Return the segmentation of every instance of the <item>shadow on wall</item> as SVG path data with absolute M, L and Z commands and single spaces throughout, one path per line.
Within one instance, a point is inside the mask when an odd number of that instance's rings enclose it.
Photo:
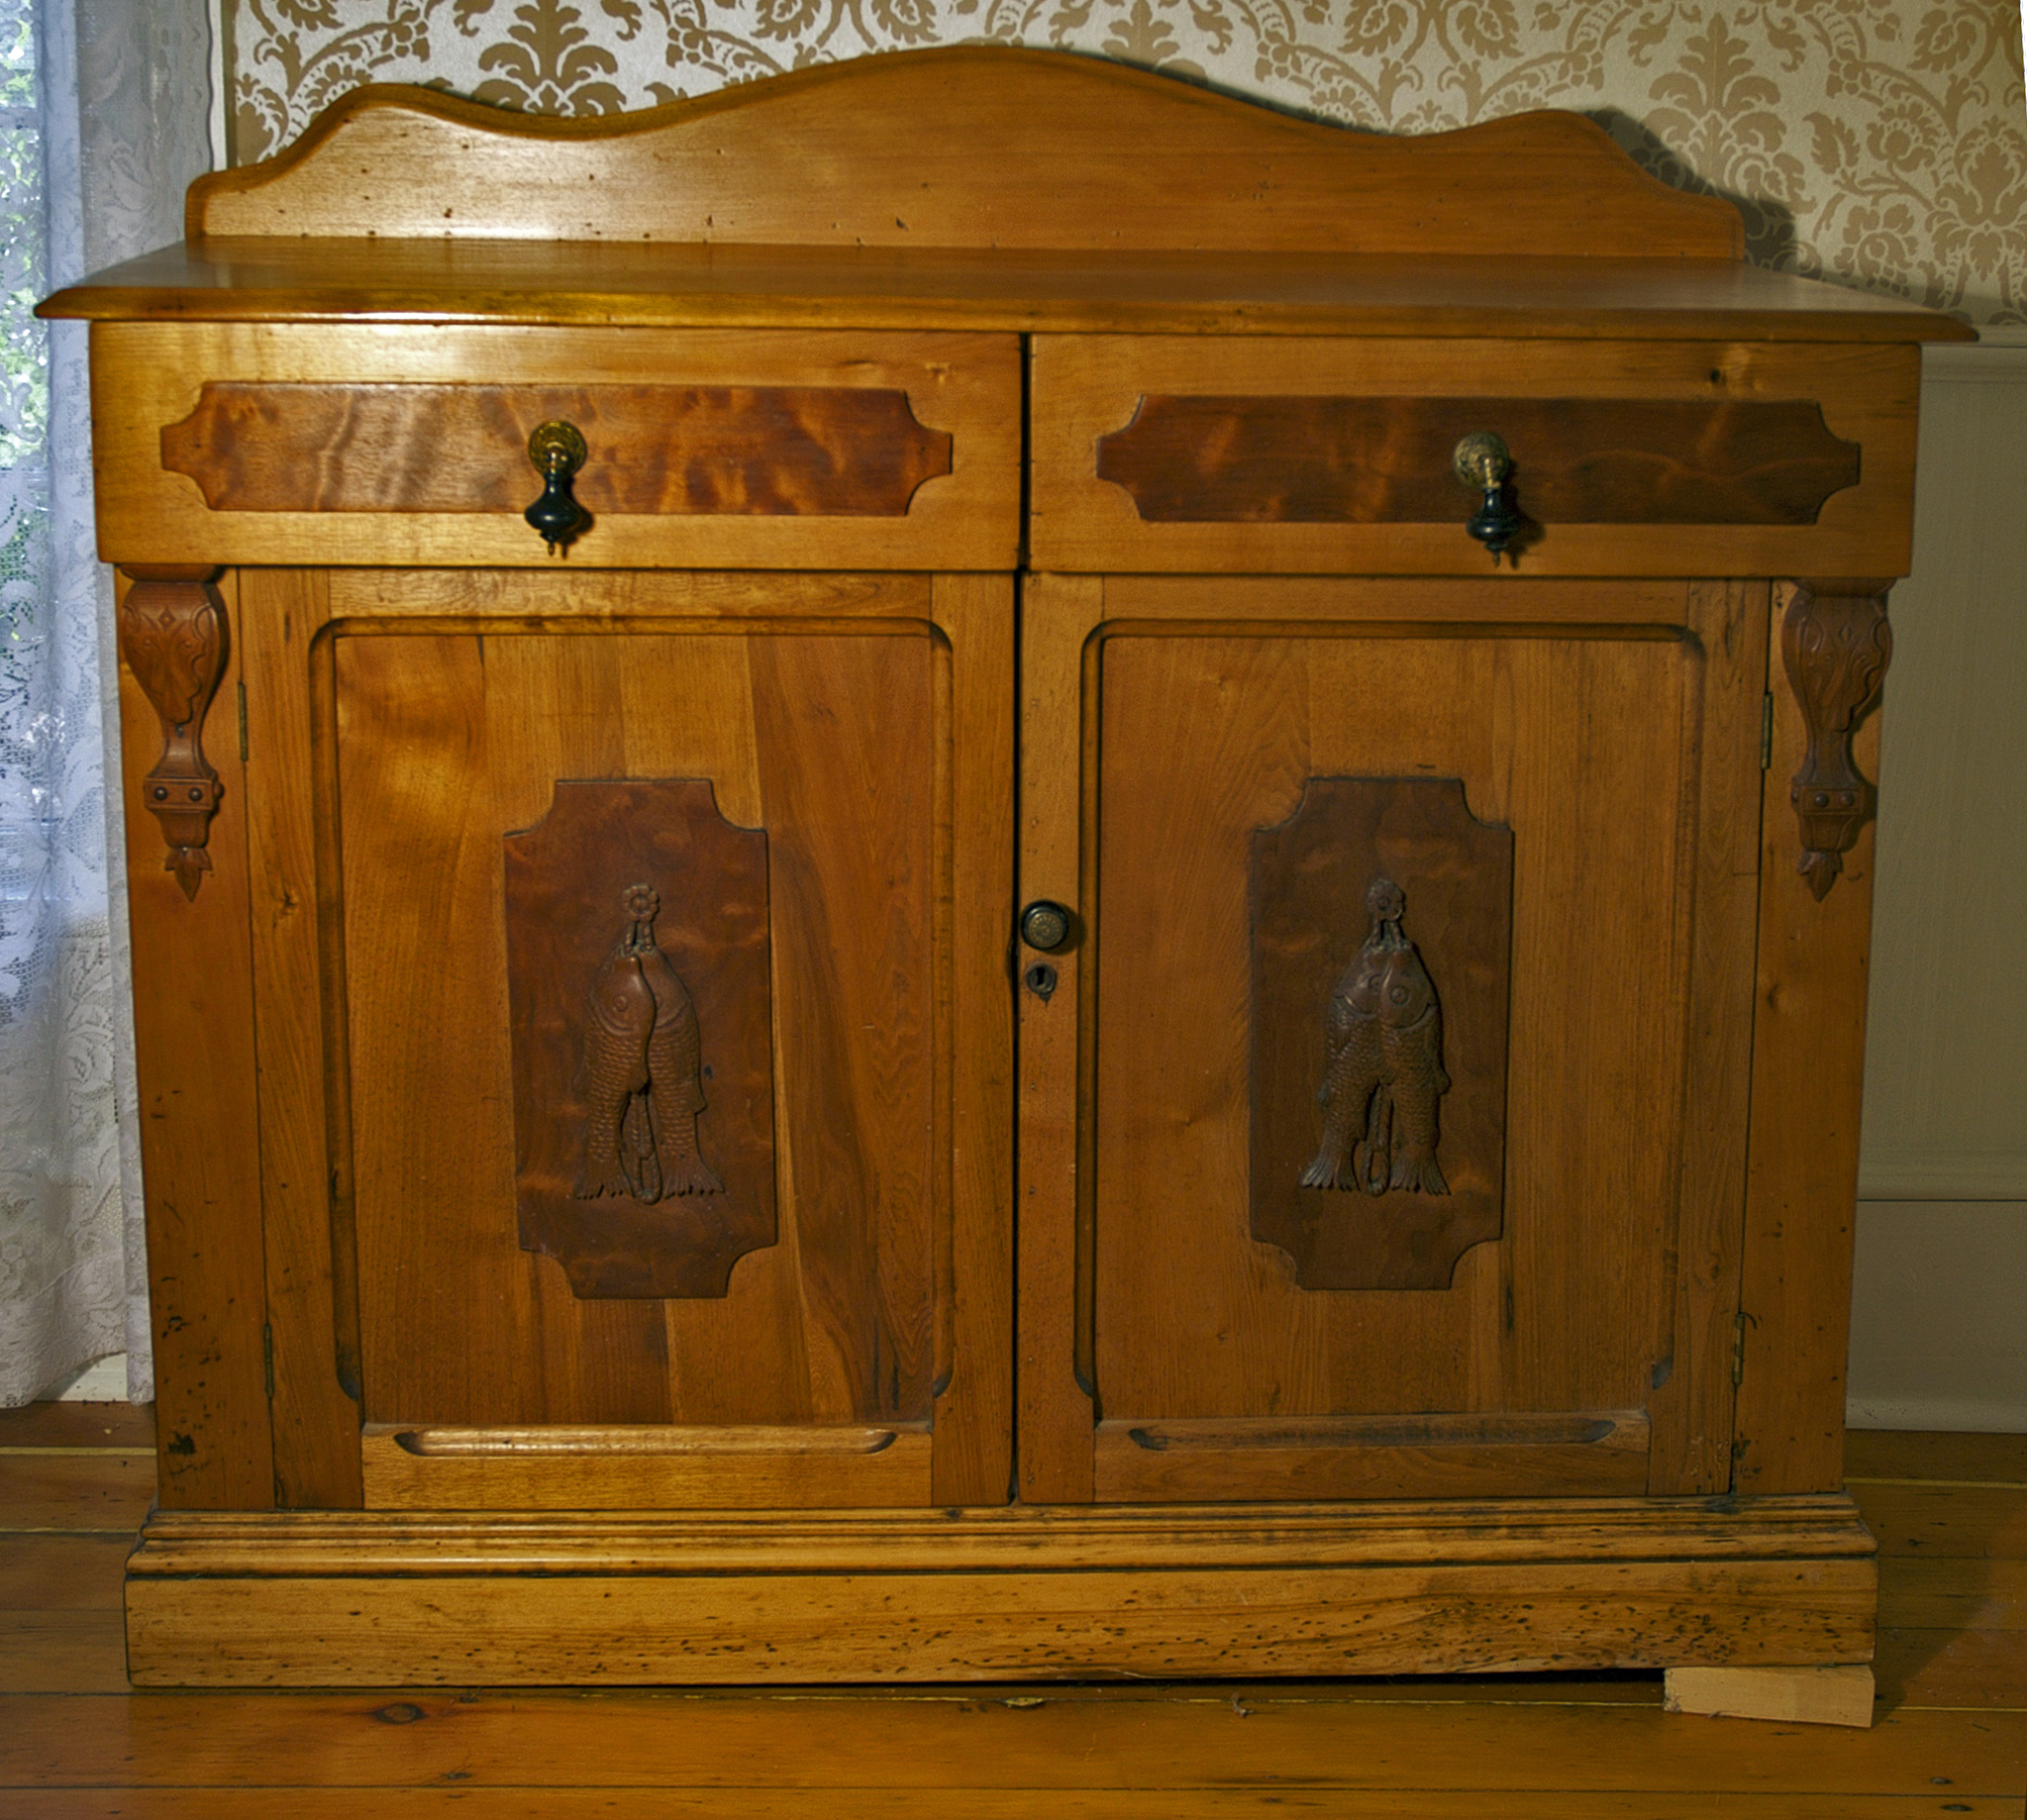
M 1615 107 L 1585 110 L 1586 116 L 1604 129 L 1648 173 L 1677 190 L 1717 196 L 1737 207 L 1745 222 L 1747 258 L 1754 263 L 1791 271 L 1802 268 L 1795 215 L 1784 203 L 1771 198 L 1748 196 L 1712 183 L 1695 172 L 1686 161 L 1643 122 Z M 1812 270 L 1810 276 L 1833 276 Z

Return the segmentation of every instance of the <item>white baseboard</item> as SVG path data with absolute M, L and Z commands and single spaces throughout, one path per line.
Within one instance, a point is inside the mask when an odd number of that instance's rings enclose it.
M 128 1357 L 124 1352 L 96 1361 L 67 1385 L 55 1393 L 53 1400 L 123 1402 L 128 1400 Z
M 1847 1417 L 1853 1427 L 2027 1433 L 2027 1319 L 2022 1316 L 2022 1285 L 2027 1283 L 2027 1201 L 1872 1201 L 1859 1203 Z
M 1930 1399 L 1872 1399 L 1863 1402 L 1853 1397 L 1847 1404 L 1847 1427 L 1854 1429 L 1882 1429 L 1949 1432 L 2017 1434 L 2027 1430 L 2027 1416 L 2019 1403 L 1994 1403 Z

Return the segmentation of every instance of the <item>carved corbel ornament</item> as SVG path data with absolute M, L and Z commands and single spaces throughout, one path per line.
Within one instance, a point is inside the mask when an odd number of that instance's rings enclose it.
M 224 606 L 212 583 L 221 570 L 214 567 L 124 567 L 132 583 L 118 612 L 121 655 L 159 718 L 163 751 L 142 786 L 145 806 L 156 817 L 169 850 L 163 867 L 174 874 L 186 898 L 194 900 L 204 874 L 212 869 L 207 848 L 209 827 L 222 793 L 218 777 L 202 752 L 204 717 L 225 669 L 228 639 Z
M 1893 643 L 1885 603 L 1891 581 L 1796 582 L 1782 622 L 1781 645 L 1784 666 L 1803 718 L 1807 741 L 1802 765 L 1792 778 L 1790 796 L 1799 820 L 1802 853 L 1797 866 L 1817 900 L 1822 901 L 1842 871 L 1842 855 L 1853 847 L 1875 809 L 1875 786 L 1857 770 L 1853 755 L 1853 733 L 1879 702 Z

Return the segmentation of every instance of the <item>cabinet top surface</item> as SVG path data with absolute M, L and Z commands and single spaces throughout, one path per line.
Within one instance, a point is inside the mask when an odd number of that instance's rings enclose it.
M 1161 332 L 1897 341 L 1971 339 L 1973 332 L 1942 314 L 1744 264 L 1741 218 L 1721 199 L 1675 191 L 1645 174 L 1594 123 L 1572 114 L 1527 114 L 1422 139 L 1392 139 L 1318 125 L 1142 71 L 1066 53 L 966 48 L 893 54 L 802 71 L 639 114 L 593 120 L 530 119 L 413 88 L 362 89 L 343 100 L 275 160 L 199 179 L 189 193 L 186 242 L 103 272 L 51 298 L 43 314 L 103 320 L 421 321 Z

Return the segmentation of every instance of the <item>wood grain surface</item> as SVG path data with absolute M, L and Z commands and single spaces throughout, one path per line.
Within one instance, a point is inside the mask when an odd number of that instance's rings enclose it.
M 1677 1224 L 1672 1256 L 1673 1340 L 1648 1401 L 1653 1437 L 1649 1489 L 1654 1496 L 1722 1492 L 1732 1483 L 1734 1392 L 1755 1000 L 1753 982 L 1758 937 L 1761 771 L 1753 722 L 1765 711 L 1769 590 L 1762 584 L 1705 582 L 1688 587 L 1688 632 L 1700 657 L 1692 681 L 1697 700 L 1683 738 L 1696 749 L 1691 925 L 1679 930 L 1675 966 L 1687 1007 Z
M 1819 902 L 1798 866 L 1789 780 L 1802 765 L 1808 735 L 1791 690 L 1773 687 L 1771 762 L 1766 770 L 1750 1140 L 1742 1276 L 1741 1378 L 1737 1401 L 1734 1487 L 1743 1491 L 1815 1489 L 1839 1482 L 1842 1472 L 1853 1222 L 1856 1202 L 1875 828 L 1868 822 L 1843 858 L 1838 886 Z M 1876 776 L 1880 716 L 1875 713 L 1858 728 L 1854 745 L 1860 770 Z
M 1476 502 L 1451 472 L 1451 455 L 1462 437 L 1485 430 L 1500 436 L 1514 454 L 1512 492 L 1523 512 L 1541 526 L 1638 523 L 1813 525 L 1829 495 L 1859 481 L 1859 449 L 1830 435 L 1812 402 L 1481 397 L 1317 397 L 1153 394 L 1141 399 L 1132 422 L 1097 442 L 1096 477 L 1124 488 L 1147 523 L 1455 523 Z
M 367 1509 L 637 1510 L 681 1507 L 784 1509 L 827 1506 L 854 1508 L 929 1503 L 933 1445 L 928 1423 L 886 1428 L 759 1426 L 456 1429 L 368 1425 L 361 1444 Z
M 1285 620 L 1270 629 L 1112 627 L 1103 647 L 1096 1196 L 1097 1390 L 1107 1420 L 1643 1408 L 1671 1343 L 1668 1283 L 1683 1055 L 1674 950 L 1691 913 L 1681 821 L 1697 719 L 1691 651 L 1671 636 L 1464 636 Z M 1290 815 L 1309 776 L 1406 774 L 1461 778 L 1473 814 L 1515 832 L 1506 1238 L 1467 1253 L 1447 1291 L 1318 1291 L 1298 1288 L 1283 1256 L 1249 1233 L 1247 859 L 1253 831 Z
M 1867 1660 L 1875 1577 L 1869 1542 L 1843 1499 L 1774 1500 L 1767 1507 L 1658 1509 L 1638 1500 L 1380 1505 L 1363 1519 L 1338 1507 L 1203 1509 L 1158 1523 L 1144 1510 L 1086 1513 L 1013 1509 L 965 1516 L 719 1514 L 701 1518 L 393 1515 L 171 1522 L 146 1544 L 129 1583 L 130 1650 L 144 1679 L 211 1684 L 325 1684 L 345 1680 L 738 1680 L 1111 1676 L 1149 1672 L 1295 1673 Z M 343 1573 L 344 1597 L 333 1600 L 319 1562 Z M 784 1543 L 815 1570 L 784 1573 Z
M 1358 254 L 1109 250 L 1104 256 L 1052 251 L 417 240 L 217 237 L 148 253 L 56 294 L 40 307 L 41 315 L 116 321 L 326 322 L 351 315 L 385 321 L 767 329 L 964 330 L 1002 334 L 1365 335 L 1601 340 L 1644 339 L 1794 343 L 1972 341 L 1976 331 L 1947 314 L 1735 260 L 1501 255 L 1489 283 L 1486 260 L 1470 254 Z
M 1086 1820 L 1166 1820 L 1177 1812 L 1259 1820 L 1304 1802 L 1360 1820 L 1720 1820 L 2013 1819 L 2027 1793 L 2027 1632 L 2017 1627 L 2027 1493 L 2018 1468 L 2021 1437 L 1859 1434 L 1851 1450 L 1875 1480 L 1857 1488 L 1870 1523 L 1890 1530 L 1885 1499 L 1922 1501 L 1924 1548 L 1880 1558 L 1882 1610 L 1876 1725 L 1869 1733 L 1666 1715 L 1657 1673 L 1261 1682 L 1086 1683 L 734 1692 L 406 1690 L 204 1694 L 132 1692 L 125 1683 L 120 1569 L 140 1509 L 98 1534 L 83 1498 L 18 1500 L 18 1467 L 32 1460 L 69 1473 L 94 1466 L 77 1445 L 151 1448 L 150 1412 L 119 1405 L 43 1405 L 0 1413 L 0 1814 L 43 1820 L 263 1820 L 280 1806 L 309 1820 L 350 1820 L 365 1809 L 401 1820 L 585 1820 L 702 1810 L 743 1820 L 786 1820 L 816 1807 L 857 1820 L 898 1820 L 949 1804 L 996 1820 L 1048 1810 Z M 450 1566 L 443 1533 L 412 1545 L 414 1567 L 440 1572 Z M 54 1519 L 88 1526 L 26 1533 Z M 2011 1527 L 2011 1554 L 1989 1552 Z
M 162 721 L 123 655 L 119 677 L 123 785 L 134 841 L 126 887 L 137 991 L 134 1006 L 140 1148 L 146 1192 L 151 1327 L 162 1386 L 158 1435 L 159 1489 L 164 1506 L 265 1508 L 274 1502 L 270 1409 L 265 1389 L 259 1134 L 256 1112 L 255 997 L 250 953 L 249 783 L 238 741 L 213 729 L 208 761 L 218 780 L 203 890 L 191 897 L 163 864 L 158 831 L 144 816 L 151 768 L 162 747 Z M 221 688 L 232 702 L 246 669 L 238 589 L 229 575 L 220 589 L 228 627 Z M 121 594 L 143 585 L 121 578 Z
M 1014 336 L 655 329 L 187 322 L 107 326 L 94 345 L 96 480 L 103 548 L 127 560 L 394 565 L 1011 570 L 1019 544 L 1021 349 Z M 594 521 L 557 556 L 521 516 L 542 488 L 525 447 L 542 414 L 582 413 L 593 455 L 580 478 Z
M 1743 224 L 1728 203 L 1672 189 L 1644 173 L 1597 126 L 1571 113 L 1538 113 L 1418 141 L 1344 133 L 1116 62 L 1007 47 L 963 47 L 830 63 L 615 120 L 505 120 L 498 111 L 423 89 L 373 88 L 349 95 L 277 159 L 200 179 L 190 190 L 185 229 L 192 240 L 215 234 L 675 241 L 883 247 L 1324 249 L 1373 252 L 1592 253 L 1595 250 L 1735 260 L 1743 252 Z
M 947 1143 L 950 1219 L 939 1224 L 939 1288 L 932 1500 L 944 1507 L 997 1505 L 1011 1497 L 1015 1470 L 1015 1098 L 1014 1014 L 1004 961 L 1007 920 L 1014 890 L 1015 809 L 1008 781 L 1016 766 L 1016 602 L 1012 575 L 935 576 L 930 591 L 931 619 L 955 656 L 948 672 L 951 725 L 962 732 L 944 757 L 952 862 L 936 928 L 950 952 L 949 1016 L 939 1055 L 948 1059 L 949 1095 L 940 1097 L 939 1157 Z
M 593 514 L 901 517 L 923 481 L 951 472 L 952 435 L 926 429 L 910 412 L 906 393 L 895 388 L 669 385 L 594 386 L 206 382 L 191 414 L 161 430 L 161 466 L 194 479 L 213 512 L 505 513 L 523 510 L 541 488 L 527 453 L 529 434 L 546 421 L 565 420 L 582 432 L 590 453 L 571 482 L 578 504 Z
M 579 1297 L 724 1296 L 738 1260 L 778 1240 L 766 833 L 727 822 L 706 779 L 557 781 L 551 804 L 534 827 L 506 834 L 502 875 L 513 1078 L 516 1199 L 521 1245 L 557 1261 Z M 605 1030 L 596 998 L 617 945 L 639 938 L 629 907 L 641 886 L 653 895 L 652 952 L 661 958 L 643 981 L 640 963 L 626 960 L 648 995 L 649 1029 L 638 1036 L 646 1091 L 621 1097 L 627 1126 L 614 1132 L 613 1082 L 593 1075 Z M 668 1030 L 680 1011 L 666 999 L 668 972 L 701 1052 L 683 1078 L 654 1079 L 655 1032 Z M 644 1142 L 655 1159 L 653 1180 L 613 1194 L 591 1162 L 601 1135 L 610 1146 Z M 682 1146 L 703 1162 L 695 1192 L 678 1178 Z
M 1100 1423 L 1096 1432 L 1095 1476 L 1098 1497 L 1126 1501 L 1204 1501 L 1226 1497 L 1395 1498 L 1549 1496 L 1561 1491 L 1636 1493 L 1648 1480 L 1649 1426 L 1643 1411 L 1479 1416 L 1428 1415 L 1389 1417 L 1288 1419 L 1267 1417 Z
M 1037 337 L 1032 357 L 1032 563 L 1052 569 L 1432 574 L 1486 572 L 1485 553 L 1463 529 L 1478 500 L 1453 478 L 1450 449 L 1464 431 L 1499 428 L 1462 410 L 1496 400 L 1542 428 L 1511 428 L 1518 504 L 1533 522 L 1518 566 L 1542 574 L 1771 576 L 1904 573 L 1908 565 L 1918 356 L 1909 347 L 1798 349 L 1738 341 L 1440 340 L 1401 338 L 1292 340 L 1237 336 Z M 1658 477 L 1655 450 L 1675 478 L 1716 456 L 1671 443 L 1670 417 L 1723 425 L 1774 406 L 1798 407 L 1818 448 L 1823 435 L 1859 450 L 1858 472 L 1846 453 L 1829 452 L 1842 484 L 1801 522 L 1671 522 L 1676 505 L 1645 493 L 1639 521 L 1583 523 L 1547 508 L 1526 476 L 1530 433 L 1547 452 L 1569 447 L 1572 467 L 1596 460 L 1595 485 L 1614 489 L 1641 471 Z M 1207 399 L 1191 409 L 1220 423 L 1190 424 L 1163 469 L 1135 479 L 1178 514 L 1220 473 L 1245 506 L 1198 522 L 1146 516 L 1127 489 L 1100 472 L 1100 449 L 1161 397 Z M 1391 430 L 1358 425 L 1368 400 L 1395 401 L 1429 432 L 1387 445 Z M 1411 492 L 1356 477 L 1370 461 L 1416 463 Z M 1302 443 L 1315 434 L 1354 473 L 1328 476 Z M 1271 398 L 1250 429 L 1234 399 Z M 1701 504 L 1728 514 L 1749 510 L 1706 495 Z M 1566 496 L 1578 510 L 1603 512 L 1581 491 Z
M 927 1418 L 934 1379 L 937 1225 L 949 1217 L 931 1142 L 941 956 L 932 937 L 934 882 L 951 861 L 937 838 L 936 749 L 951 736 L 934 711 L 940 648 L 918 621 L 869 622 L 855 636 L 802 632 L 791 619 L 747 634 L 385 635 L 338 641 L 339 750 L 347 893 L 346 948 L 366 1411 L 372 1420 L 492 1426 L 546 1422 L 789 1423 Z M 580 1301 L 553 1262 L 523 1254 L 515 1238 L 507 972 L 500 920 L 502 834 L 534 824 L 550 806 L 557 777 L 705 777 L 731 823 L 767 832 L 781 1243 L 743 1260 L 722 1302 Z
M 360 1378 L 350 1109 L 343 1059 L 344 973 L 332 958 L 341 951 L 344 908 L 336 847 L 336 760 L 328 578 L 318 571 L 256 569 L 241 572 L 248 700 L 249 786 L 249 861 L 257 884 L 251 923 L 258 1075 L 263 1255 L 268 1328 L 275 1370 L 272 1400 L 274 1498 L 281 1507 L 354 1507 L 359 1503 L 358 1438 Z
M 1310 777 L 1288 821 L 1253 832 L 1250 857 L 1249 913 L 1252 954 L 1249 1175 L 1252 1236 L 1288 1254 L 1297 1283 L 1308 1289 L 1447 1289 L 1466 1250 L 1499 1236 L 1505 1181 L 1505 1126 L 1514 844 L 1511 829 L 1487 827 L 1472 815 L 1457 779 Z M 1327 1186 L 1303 1185 L 1332 1109 L 1320 1103 L 1335 1073 L 1332 1011 L 1375 926 L 1368 895 L 1382 878 L 1398 886 L 1406 909 L 1398 927 L 1433 983 L 1438 1035 L 1432 1053 L 1449 1086 L 1432 1102 L 1441 1192 L 1381 1183 L 1377 1194 L 1353 1184 L 1357 1158 Z M 1369 1097 L 1399 1093 L 1387 1159 L 1400 1153 L 1407 1087 L 1372 1083 L 1370 1063 L 1339 1115 L 1347 1136 L 1366 1142 Z M 1368 1006 L 1373 1064 L 1381 1064 L 1381 1009 Z
M 1019 1495 L 1042 1503 L 1085 1503 L 1092 1497 L 1092 1373 L 1089 1124 L 1088 1117 L 1097 903 L 1092 869 L 1095 714 L 1090 635 L 1103 617 L 1105 583 L 1097 578 L 1034 575 L 1022 582 L 1018 901 L 1054 901 L 1069 909 L 1078 926 L 1071 946 L 1048 958 L 1059 978 L 1047 998 L 1023 987 L 1018 993 Z M 1043 957 L 1021 954 L 1016 971 Z

